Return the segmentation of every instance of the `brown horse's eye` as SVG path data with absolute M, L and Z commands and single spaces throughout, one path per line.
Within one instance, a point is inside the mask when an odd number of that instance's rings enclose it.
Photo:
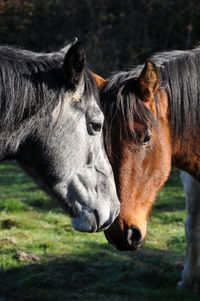
M 147 135 L 149 136 L 145 136 L 143 141 L 143 145 L 147 145 L 149 142 L 151 138 L 151 136 Z
M 143 139 L 142 143 L 144 146 L 148 144 L 150 142 L 152 135 L 150 130 L 148 129 L 146 134 Z

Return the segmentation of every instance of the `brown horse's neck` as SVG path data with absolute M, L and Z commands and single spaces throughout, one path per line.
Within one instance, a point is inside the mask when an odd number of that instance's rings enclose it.
M 195 178 L 200 181 L 200 149 L 199 145 L 200 137 L 200 131 L 194 131 L 189 134 L 185 135 L 184 139 L 179 137 L 173 139 L 171 138 L 166 140 L 171 140 L 171 148 L 172 164 L 173 166 L 186 171 L 192 175 Z M 161 90 L 163 91 L 158 91 L 157 96 L 158 94 L 159 112 L 160 126 L 165 124 L 165 140 L 167 135 L 167 131 L 170 136 L 170 134 L 167 130 L 170 126 L 169 102 L 166 90 Z M 167 148 L 167 142 L 166 145 Z M 152 112 L 152 107 L 151 110 Z
M 192 137 L 192 134 L 184 139 L 184 142 L 181 142 L 179 138 L 177 140 L 172 147 L 172 164 L 176 167 L 180 169 L 184 170 L 189 173 L 195 178 L 199 181 L 200 181 L 200 148 L 198 143 L 200 140 L 200 133 L 199 133 L 194 137 Z

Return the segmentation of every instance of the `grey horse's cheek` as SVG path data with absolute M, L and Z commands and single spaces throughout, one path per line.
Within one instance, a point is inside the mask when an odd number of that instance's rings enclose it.
M 64 151 L 66 160 L 61 160 L 63 169 L 67 169 L 68 162 L 73 163 L 68 177 L 66 178 L 67 182 L 65 189 L 60 190 L 59 195 L 64 195 L 65 193 L 66 198 L 63 203 L 63 207 L 72 215 L 72 225 L 75 230 L 86 232 L 94 232 L 101 228 L 103 229 L 113 222 L 119 212 L 119 204 L 113 179 L 113 173 L 104 149 L 103 144 L 102 133 L 95 136 L 89 135 L 87 136 L 85 132 L 87 130 L 85 120 L 80 116 L 79 121 L 81 125 L 79 128 L 70 129 L 73 135 L 77 135 L 74 143 L 73 143 Z M 60 145 L 63 149 L 67 146 L 61 143 Z M 61 136 L 65 137 L 64 131 Z

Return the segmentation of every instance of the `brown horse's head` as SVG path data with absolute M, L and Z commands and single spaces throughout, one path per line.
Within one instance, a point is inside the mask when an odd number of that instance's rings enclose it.
M 130 76 L 121 80 L 114 77 L 107 81 L 101 91 L 101 102 L 105 118 L 105 142 L 107 150 L 114 172 L 117 190 L 121 205 L 120 214 L 108 230 L 105 231 L 106 238 L 120 250 L 131 250 L 139 248 L 144 242 L 147 232 L 147 221 L 149 213 L 157 192 L 167 179 L 170 172 L 171 164 L 171 148 L 169 118 L 168 101 L 167 93 L 163 90 L 158 90 L 159 84 L 159 73 L 154 63 L 148 61 L 145 65 L 139 76 Z

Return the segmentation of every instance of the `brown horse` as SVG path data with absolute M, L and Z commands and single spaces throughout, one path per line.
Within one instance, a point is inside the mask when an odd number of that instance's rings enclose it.
M 132 250 L 140 248 L 144 243 L 147 232 L 147 219 L 158 190 L 162 187 L 169 175 L 172 165 L 186 171 L 190 174 L 190 187 L 187 189 L 187 179 L 184 185 L 187 193 L 188 213 L 186 229 L 188 248 L 187 259 L 182 278 L 178 286 L 192 287 L 196 284 L 197 276 L 198 239 L 200 235 L 200 203 L 196 194 L 191 197 L 192 185 L 197 187 L 195 191 L 200 192 L 200 142 L 200 48 L 189 51 L 179 51 L 165 52 L 155 55 L 143 66 L 138 66 L 130 71 L 115 74 L 105 82 L 101 91 L 101 103 L 105 117 L 104 137 L 106 147 L 114 172 L 118 195 L 121 203 L 121 209 L 118 217 L 109 229 L 105 231 L 106 238 L 120 250 Z

